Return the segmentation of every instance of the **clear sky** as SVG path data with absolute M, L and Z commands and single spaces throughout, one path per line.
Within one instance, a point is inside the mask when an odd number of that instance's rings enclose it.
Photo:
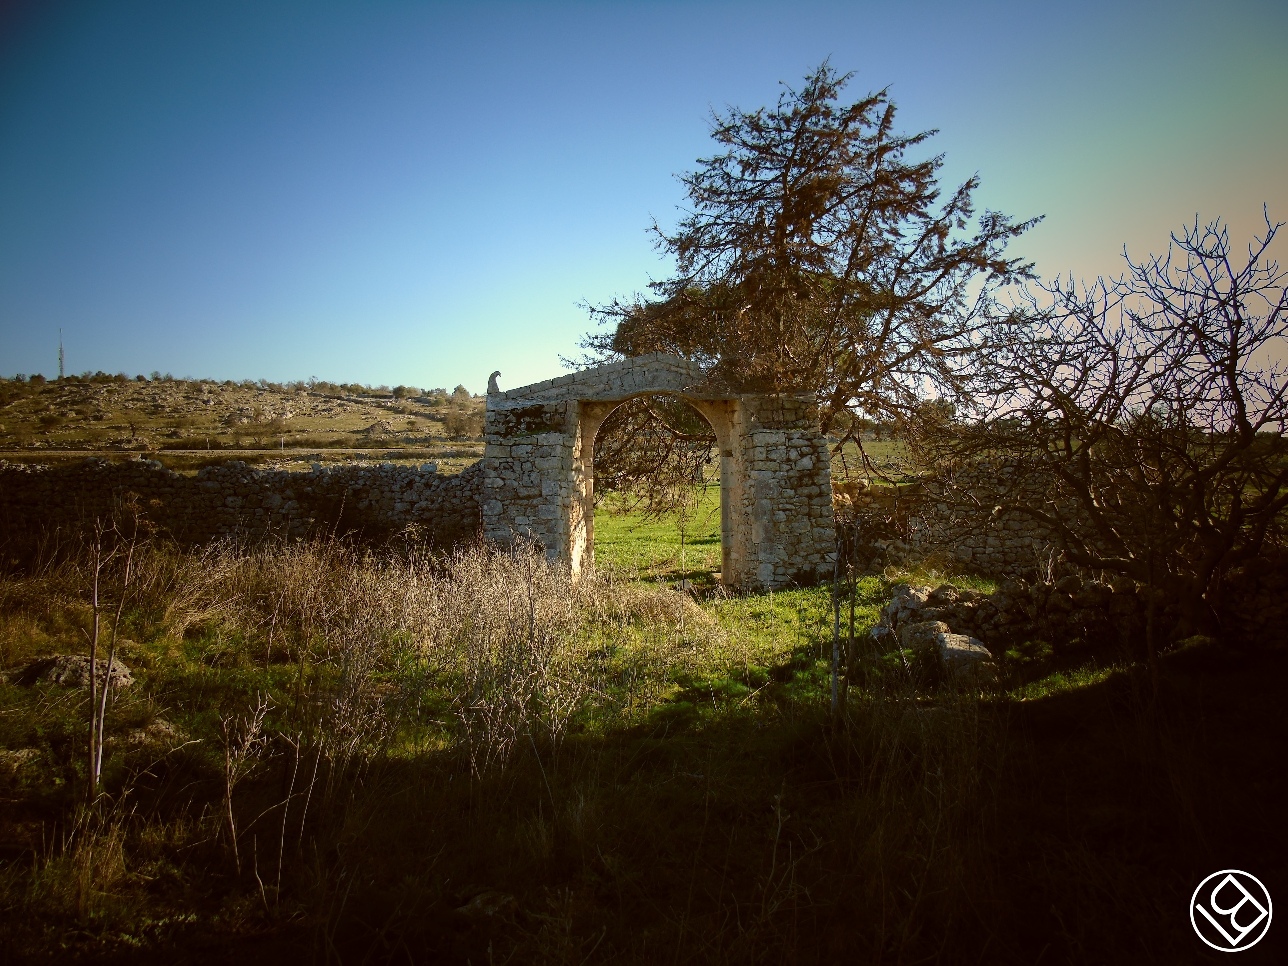
M 1268 203 L 1272 218 L 1288 220 L 1288 3 L 1278 0 L 1119 2 L 581 3 L 195 2 L 23 3 L 0 14 L 0 373 L 56 373 L 58 329 L 63 328 L 68 371 L 151 372 L 223 378 L 320 379 L 483 389 L 490 370 L 501 369 L 503 388 L 557 375 L 590 323 L 580 305 L 632 294 L 669 270 L 645 232 L 653 216 L 670 226 L 684 197 L 674 176 L 710 152 L 710 111 L 773 103 L 781 80 L 796 84 L 824 58 L 854 74 L 852 96 L 889 86 L 905 131 L 939 128 L 930 150 L 946 154 L 945 188 L 979 173 L 978 205 L 1025 218 L 1043 213 L 1047 220 L 1013 247 L 1045 276 L 1118 274 L 1124 245 L 1136 256 L 1161 249 L 1180 224 L 1222 216 L 1246 240 Z

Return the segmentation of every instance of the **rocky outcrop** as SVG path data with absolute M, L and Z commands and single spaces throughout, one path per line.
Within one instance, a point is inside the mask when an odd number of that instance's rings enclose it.
M 90 658 L 86 655 L 60 655 L 39 659 L 29 664 L 14 676 L 14 683 L 30 686 L 40 682 L 47 682 L 65 687 L 88 688 L 90 680 Z M 106 680 L 112 690 L 128 687 L 133 683 L 133 672 L 118 659 L 112 661 L 109 675 L 108 661 L 105 656 L 100 656 L 95 663 L 94 674 L 100 688 Z
M 962 634 L 942 633 L 935 638 L 935 655 L 948 681 L 955 685 L 969 687 L 977 687 L 995 683 L 997 679 L 997 668 L 990 651 L 977 639 Z

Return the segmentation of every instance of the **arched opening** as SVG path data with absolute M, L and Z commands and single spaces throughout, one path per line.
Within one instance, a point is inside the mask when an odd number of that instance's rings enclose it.
M 588 424 L 591 459 L 584 462 L 584 491 L 587 497 L 586 555 L 598 565 L 624 569 L 647 579 L 663 580 L 699 590 L 715 588 L 728 573 L 729 547 L 728 521 L 727 418 L 720 403 L 687 399 L 676 393 L 647 393 L 600 405 L 590 413 L 583 407 L 582 419 Z

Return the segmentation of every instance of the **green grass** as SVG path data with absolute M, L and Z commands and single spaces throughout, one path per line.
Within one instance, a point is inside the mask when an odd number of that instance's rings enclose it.
M 907 444 L 900 440 L 887 438 L 877 439 L 869 435 L 863 438 L 863 451 L 871 462 L 877 473 L 894 481 L 901 481 L 914 478 L 915 472 Z M 846 442 L 839 453 L 832 453 L 833 472 L 839 478 L 845 475 L 847 468 L 851 477 L 866 478 L 870 471 L 861 458 L 858 446 L 853 442 Z M 881 486 L 885 481 L 878 478 L 872 481 Z
M 595 511 L 595 559 L 597 566 L 613 569 L 645 579 L 677 580 L 685 578 L 700 584 L 710 584 L 721 567 L 721 512 L 719 487 L 705 488 L 695 508 L 685 514 L 682 529 L 680 517 L 675 514 L 649 519 L 640 513 L 627 510 L 618 495 L 608 494 Z
M 962 572 L 956 567 L 933 560 L 927 560 L 914 565 L 887 569 L 885 576 L 890 584 L 903 582 L 915 585 L 929 586 L 933 587 L 948 583 L 952 584 L 960 589 L 968 589 L 988 594 L 995 593 L 998 585 L 996 580 L 975 574 Z
M 0 681 L 0 946 L 18 959 L 284 962 L 311 948 L 319 961 L 468 963 L 1095 962 L 1193 962 L 1185 905 L 1196 874 L 1283 851 L 1275 803 L 1288 791 L 1279 772 L 1256 771 L 1288 738 L 1279 708 L 1284 656 L 1235 654 L 1203 641 L 1166 657 L 1164 697 L 1151 704 L 1140 669 L 1058 665 L 1042 642 L 1027 642 L 1006 657 L 1029 683 L 982 697 L 923 688 L 891 651 L 854 676 L 842 716 L 828 715 L 832 600 L 827 586 L 699 601 L 661 585 L 617 577 L 572 588 L 539 560 L 475 554 L 447 562 L 321 544 L 191 555 L 145 552 L 122 630 L 137 684 L 111 704 L 106 797 L 83 809 L 85 696 L 62 688 Z M 39 652 L 79 650 L 88 619 L 83 568 L 0 576 L 0 667 L 10 672 Z M 262 736 L 233 795 L 240 867 L 227 829 L 224 747 L 262 696 L 270 699 Z M 855 631 L 862 633 L 886 601 L 892 576 L 864 575 L 854 586 Z M 458 911 L 480 895 L 501 897 L 495 916 Z M 475 751 L 491 742 L 506 755 L 476 769 Z M 667 536 L 644 530 L 660 571 Z
M 1090 665 L 1071 669 L 1067 671 L 1054 671 L 1036 680 L 1009 688 L 1008 697 L 1013 700 L 1030 701 L 1090 687 L 1106 681 L 1116 673 L 1120 673 L 1124 669 L 1117 667 L 1100 667 Z

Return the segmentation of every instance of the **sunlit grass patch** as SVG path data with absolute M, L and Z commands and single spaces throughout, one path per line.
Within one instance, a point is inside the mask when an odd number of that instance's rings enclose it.
M 1037 680 L 1020 685 L 1009 690 L 1008 695 L 1010 699 L 1020 701 L 1030 701 L 1093 686 L 1106 681 L 1123 669 L 1115 666 L 1101 667 L 1088 665 L 1084 667 L 1055 671 Z
M 684 578 L 700 583 L 710 583 L 712 574 L 721 568 L 721 512 L 719 487 L 711 486 L 702 491 L 696 507 L 686 512 L 683 519 L 674 514 L 659 518 L 647 518 L 642 513 L 627 509 L 623 499 L 611 493 L 600 502 L 595 514 L 595 558 L 597 566 L 648 579 L 678 580 Z
M 916 468 L 913 464 L 912 454 L 904 441 L 887 437 L 879 439 L 865 433 L 862 445 L 863 455 L 854 441 L 847 441 L 841 448 L 840 452 L 834 452 L 831 459 L 833 472 L 837 478 L 845 476 L 847 468 L 851 476 L 865 478 L 869 475 L 869 465 L 863 459 L 864 454 L 878 476 L 871 481 L 876 485 L 885 485 L 887 481 L 882 476 L 898 481 L 908 478 Z
M 951 584 L 961 589 L 968 589 L 987 594 L 994 593 L 998 588 L 997 580 L 962 571 L 948 562 L 930 558 L 916 564 L 887 568 L 884 575 L 889 584 L 904 582 L 917 585 L 936 586 L 944 584 Z

